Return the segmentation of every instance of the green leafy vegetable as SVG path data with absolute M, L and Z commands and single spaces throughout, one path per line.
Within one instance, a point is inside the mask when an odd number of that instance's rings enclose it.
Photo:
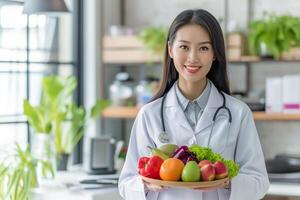
M 193 145 L 189 147 L 189 151 L 190 151 L 195 154 L 198 160 L 208 160 L 212 162 L 213 163 L 217 161 L 222 161 L 226 166 L 228 170 L 229 174 L 229 178 L 231 178 L 235 177 L 238 173 L 239 169 L 239 165 L 232 160 L 226 160 L 219 154 L 212 151 L 213 150 L 207 147 L 202 147 L 198 145 Z

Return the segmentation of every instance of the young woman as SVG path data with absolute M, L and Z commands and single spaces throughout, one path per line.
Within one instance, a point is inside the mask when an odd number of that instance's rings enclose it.
M 263 154 L 251 111 L 244 103 L 230 96 L 226 63 L 224 40 L 220 26 L 215 18 L 207 11 L 201 9 L 184 11 L 177 16 L 169 29 L 161 87 L 151 103 L 147 104 L 140 110 L 132 129 L 126 161 L 119 180 L 119 188 L 121 196 L 128 200 L 149 199 L 172 200 L 177 199 L 218 200 L 254 200 L 261 199 L 268 190 L 269 184 Z M 209 147 L 220 154 L 226 159 L 232 159 L 240 165 L 240 173 L 229 182 L 212 188 L 199 190 L 166 188 L 141 181 L 137 171 L 137 163 L 140 156 L 150 155 L 147 146 L 160 146 L 165 143 L 171 143 L 179 145 L 189 145 L 196 144 Z

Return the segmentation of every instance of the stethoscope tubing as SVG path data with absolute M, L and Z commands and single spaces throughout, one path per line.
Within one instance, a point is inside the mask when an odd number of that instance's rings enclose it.
M 227 111 L 229 119 L 228 120 L 230 124 L 232 121 L 232 115 L 230 110 L 226 105 L 226 100 L 225 96 L 222 91 L 219 91 L 219 92 L 221 95 L 223 99 L 223 103 L 222 106 L 218 107 L 215 113 L 214 112 L 213 121 L 214 123 L 220 110 L 225 109 Z M 167 95 L 165 94 L 162 98 L 160 113 L 162 126 L 162 130 L 165 134 L 166 133 L 164 117 L 163 106 L 164 108 L 165 99 Z
M 223 102 L 222 106 L 218 107 L 214 114 L 213 119 L 213 124 L 209 137 L 207 147 L 209 147 L 215 122 L 218 114 L 222 109 L 226 110 L 228 114 L 228 119 L 229 125 L 231 124 L 232 120 L 232 115 L 230 110 L 226 105 L 226 100 L 225 96 L 222 91 L 218 90 L 221 95 L 223 99 Z M 159 138 L 160 142 L 164 143 L 168 143 L 169 142 L 169 138 L 167 133 L 166 131 L 164 117 L 163 106 L 164 108 L 165 99 L 167 95 L 165 95 L 167 94 L 163 95 L 161 105 L 160 113 L 161 117 L 162 129 L 163 131 L 160 133 Z M 236 144 L 234 152 L 234 161 L 236 158 L 237 144 Z

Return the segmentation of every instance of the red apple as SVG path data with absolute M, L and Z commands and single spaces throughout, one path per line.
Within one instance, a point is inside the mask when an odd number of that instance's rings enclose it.
M 208 160 L 201 160 L 198 164 L 199 168 L 201 169 L 204 165 L 209 164 L 213 164 Z
M 218 179 L 222 179 L 228 176 L 228 170 L 224 163 L 220 161 L 216 161 L 213 165 L 215 169 L 215 174 L 216 174 L 215 178 Z
M 205 165 L 200 168 L 201 174 L 201 180 L 206 181 L 211 181 L 215 179 L 215 169 L 213 165 L 214 164 L 207 164 Z

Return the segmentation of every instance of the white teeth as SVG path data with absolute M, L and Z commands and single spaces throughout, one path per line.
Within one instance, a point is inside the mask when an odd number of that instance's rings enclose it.
M 199 69 L 201 67 L 199 66 L 192 66 L 194 67 L 186 66 L 186 65 L 184 66 L 188 69 L 194 70 L 195 69 Z

